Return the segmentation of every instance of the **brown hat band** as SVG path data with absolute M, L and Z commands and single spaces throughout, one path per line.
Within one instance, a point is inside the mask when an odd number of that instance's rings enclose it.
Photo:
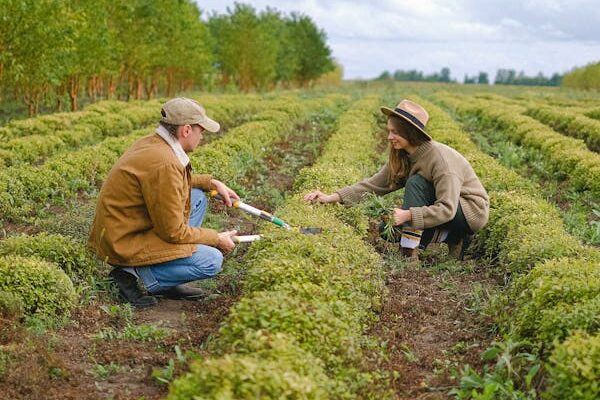
M 416 125 L 420 128 L 424 130 L 425 126 L 420 120 L 410 113 L 406 111 L 399 108 L 395 108 L 394 111 L 402 115 L 407 118 Z

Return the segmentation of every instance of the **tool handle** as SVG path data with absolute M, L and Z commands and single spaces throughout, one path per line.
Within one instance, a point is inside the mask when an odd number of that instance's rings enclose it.
M 237 243 L 247 243 L 259 240 L 263 237 L 260 235 L 243 235 L 241 236 L 234 236 L 233 235 L 232 240 Z

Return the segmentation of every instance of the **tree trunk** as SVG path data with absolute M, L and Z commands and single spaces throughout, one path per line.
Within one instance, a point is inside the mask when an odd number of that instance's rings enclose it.
M 94 75 L 89 78 L 88 79 L 87 86 L 88 98 L 89 96 L 91 102 L 95 102 L 97 98 L 97 82 L 100 78 L 96 75 Z
M 63 111 L 63 98 L 66 91 L 65 84 L 66 83 L 62 83 L 56 90 L 57 100 L 56 105 L 58 113 Z
M 112 99 L 115 97 L 116 89 L 116 80 L 114 76 L 112 74 L 109 78 L 109 81 L 107 89 L 107 99 Z
M 133 98 L 135 98 L 135 80 L 133 76 L 129 76 L 128 79 L 128 95 L 127 99 L 128 101 Z
M 145 91 L 147 99 L 152 99 L 155 95 L 157 91 L 158 83 L 158 79 L 159 79 L 156 73 L 151 75 L 150 81 L 145 84 Z
M 28 115 L 31 117 L 36 115 L 38 110 L 39 97 L 39 93 L 37 89 L 33 89 L 24 94 L 24 99 L 27 105 L 28 109 Z
M 70 76 L 69 83 L 69 95 L 71 103 L 71 111 L 77 111 L 78 107 L 78 95 L 80 84 L 80 80 L 79 76 Z
M 99 97 L 101 99 L 102 95 L 104 88 L 104 81 L 100 75 L 97 75 L 95 81 L 94 89 L 95 95 L 94 101 L 97 101 Z
M 230 79 L 230 75 L 226 73 L 222 73 L 222 75 L 221 84 L 223 89 L 227 87 L 229 83 Z
M 144 84 L 142 79 L 141 78 L 137 78 L 136 83 L 136 96 L 135 98 L 139 100 L 143 99 L 144 88 Z
M 175 72 L 173 68 L 169 68 L 167 71 L 167 97 L 174 97 L 174 76 Z

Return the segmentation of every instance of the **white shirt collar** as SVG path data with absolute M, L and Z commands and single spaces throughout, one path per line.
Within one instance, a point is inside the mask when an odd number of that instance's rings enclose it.
M 156 133 L 167 142 L 183 166 L 183 167 L 187 167 L 190 161 L 190 159 L 183 149 L 179 141 L 174 138 L 168 131 L 168 130 L 161 125 L 159 125 L 156 130 Z

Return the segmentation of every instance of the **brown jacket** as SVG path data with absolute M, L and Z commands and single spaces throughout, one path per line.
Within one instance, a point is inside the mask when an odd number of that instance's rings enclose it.
M 140 139 L 129 148 L 114 165 L 102 187 L 97 203 L 95 216 L 87 246 L 100 258 L 111 264 L 121 266 L 141 266 L 159 263 L 190 256 L 196 249 L 198 244 L 217 245 L 218 235 L 215 230 L 192 227 L 189 224 L 191 187 L 196 187 L 206 190 L 211 189 L 211 175 L 200 175 L 192 176 L 190 163 L 185 168 L 171 146 L 156 133 Z
M 410 208 L 412 220 L 411 225 L 416 229 L 424 229 L 441 225 L 451 220 L 455 215 L 460 204 L 468 224 L 472 231 L 476 232 L 487 224 L 489 216 L 489 198 L 487 193 L 469 162 L 458 152 L 450 147 L 433 140 L 420 145 L 414 153 L 409 156 L 411 165 L 409 176 L 418 174 L 434 185 L 436 196 L 436 201 L 432 206 L 416 207 Z M 344 203 L 353 203 L 361 200 L 363 195 L 368 192 L 383 195 L 404 187 L 404 183 L 389 182 L 389 167 L 387 162 L 382 169 L 373 176 L 355 184 L 336 191 Z

